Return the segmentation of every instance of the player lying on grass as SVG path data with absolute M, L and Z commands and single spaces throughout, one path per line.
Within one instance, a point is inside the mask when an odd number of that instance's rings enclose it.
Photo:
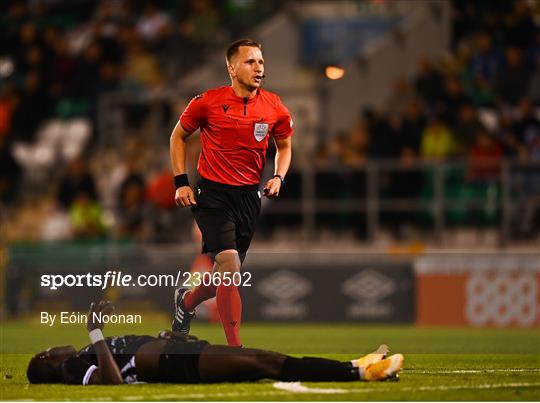
M 383 345 L 376 351 L 358 359 L 347 362 L 312 357 L 296 358 L 270 351 L 217 345 L 212 345 L 195 337 L 171 331 L 162 331 L 157 337 L 129 335 L 103 338 L 102 330 L 105 324 L 93 322 L 94 313 L 109 314 L 113 308 L 109 301 L 91 303 L 87 326 L 92 343 L 78 352 L 72 346 L 54 347 L 37 354 L 31 359 L 27 371 L 28 380 L 32 383 L 101 384 L 117 384 L 141 382 L 163 383 L 200 383 L 254 381 L 267 378 L 285 381 L 380 381 L 395 377 L 401 368 L 404 357 L 399 353 L 386 358 L 388 348 Z

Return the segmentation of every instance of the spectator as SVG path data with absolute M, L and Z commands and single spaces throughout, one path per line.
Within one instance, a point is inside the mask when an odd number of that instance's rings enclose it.
M 452 127 L 453 131 L 455 134 L 456 146 L 460 154 L 465 155 L 474 143 L 476 134 L 482 127 L 482 125 L 477 117 L 477 110 L 470 104 L 463 104 L 459 110 L 458 115 L 458 119 Z
M 58 36 L 53 44 L 54 48 L 54 54 L 51 63 L 51 68 L 49 77 L 50 83 L 51 94 L 57 101 L 64 97 L 70 97 L 74 95 L 76 86 L 76 62 L 69 52 L 66 40 L 63 36 Z
M 8 5 L 7 12 L 2 17 L 2 27 L 5 40 L 0 45 L 0 50 L 10 54 L 15 54 L 21 46 L 19 43 L 20 28 L 27 20 L 28 6 L 25 1 L 19 0 L 17 1 L 13 1 Z
M 34 23 L 27 21 L 20 27 L 17 41 L 17 45 L 13 50 L 15 58 L 16 69 L 21 72 L 24 72 L 30 68 L 28 57 L 28 50 L 33 49 L 40 51 L 40 45 L 37 28 Z
M 25 49 L 23 57 L 23 67 L 21 73 L 23 74 L 33 70 L 37 71 L 41 74 L 48 74 L 47 62 L 44 51 L 41 47 L 35 45 Z
M 420 145 L 423 131 L 426 125 L 426 120 L 422 112 L 421 106 L 419 102 L 413 101 L 407 107 L 404 119 L 401 140 L 400 149 L 409 148 L 413 150 L 416 155 L 418 155 L 420 151 Z
M 49 25 L 44 27 L 42 31 L 43 51 L 48 64 L 54 56 L 55 50 L 55 46 L 61 34 L 57 27 Z
M 507 34 L 507 40 L 510 45 L 524 50 L 533 45 L 535 36 L 538 31 L 535 24 L 532 11 L 525 0 L 516 0 L 513 4 L 513 12 L 507 16 L 507 24 L 506 28 Z
M 391 158 L 396 155 L 397 151 L 396 150 L 399 139 L 399 134 L 395 133 L 395 130 L 400 131 L 401 129 L 401 120 L 396 114 L 392 125 L 390 121 L 394 117 L 388 118 L 385 114 L 373 112 L 373 116 L 369 117 L 364 126 L 369 129 L 370 145 L 370 158 Z
M 343 165 L 344 161 L 344 152 L 347 147 L 348 139 L 348 132 L 342 131 L 335 136 L 330 140 L 323 143 L 319 145 L 317 151 L 315 161 L 318 166 L 339 166 Z
M 119 233 L 121 237 L 127 237 L 142 241 L 148 239 L 150 229 L 148 225 L 150 218 L 148 207 L 145 202 L 144 191 L 144 187 L 136 181 L 129 181 L 124 183 L 122 190 L 118 213 L 118 221 Z
M 42 83 L 43 79 L 41 75 L 38 71 L 33 70 L 28 72 L 24 78 L 24 87 L 19 96 L 14 109 L 12 119 L 12 129 L 13 139 L 25 142 L 33 142 L 36 132 L 40 125 L 50 113 L 49 104 L 49 98 L 45 91 L 44 87 Z
M 444 94 L 443 79 L 440 73 L 436 70 L 431 61 L 425 57 L 421 57 L 419 61 L 418 75 L 415 80 L 415 86 L 416 90 L 423 98 L 427 103 L 435 103 L 441 100 Z
M 368 158 L 368 149 L 370 140 L 369 135 L 364 125 L 355 125 L 355 128 L 351 131 L 347 146 L 342 149 L 342 160 L 345 165 L 354 166 L 362 165 L 366 163 Z
M 95 90 L 97 94 L 101 94 L 105 92 L 114 91 L 119 88 L 119 67 L 108 61 L 103 61 L 98 67 L 98 78 Z
M 394 158 L 396 159 L 400 157 L 400 153 L 404 128 L 403 124 L 403 120 L 401 116 L 397 114 L 389 116 L 387 123 L 388 141 L 389 139 L 388 147 L 386 155 L 387 158 Z
M 507 64 L 504 70 L 501 71 L 497 79 L 496 91 L 501 100 L 515 106 L 521 98 L 525 95 L 527 90 L 530 76 L 530 73 L 523 61 L 522 53 L 517 47 L 510 47 L 506 53 L 506 60 Z
M 127 85 L 134 84 L 138 88 L 147 88 L 151 89 L 160 85 L 162 81 L 157 61 L 154 56 L 145 50 L 140 42 L 135 40 L 129 44 L 124 66 L 126 83 Z
M 145 186 L 145 181 L 144 177 L 137 168 L 137 161 L 130 159 L 126 164 L 126 171 L 125 176 L 120 185 L 119 188 L 118 200 L 119 204 L 126 197 L 125 194 L 127 188 L 133 186 L 139 187 L 144 194 Z
M 87 239 L 95 239 L 102 238 L 106 233 L 106 228 L 103 217 L 103 212 L 97 201 L 89 197 L 88 193 L 84 191 L 80 191 L 74 195 L 73 202 L 69 208 L 69 215 L 71 224 L 75 238 L 80 240 Z
M 98 23 L 96 29 L 96 40 L 99 44 L 101 48 L 101 60 L 113 63 L 113 64 L 118 65 L 122 63 L 125 57 L 125 51 L 127 42 L 126 37 L 134 36 L 133 31 L 129 24 L 127 25 L 119 25 L 116 21 L 112 24 Z
M 139 36 L 149 45 L 154 48 L 162 44 L 164 40 L 170 36 L 172 31 L 172 28 L 170 20 L 167 14 L 158 8 L 156 4 L 152 2 L 150 2 L 144 6 L 142 15 L 136 25 L 136 30 Z
M 386 113 L 391 114 L 399 114 L 406 109 L 408 105 L 416 100 L 418 96 L 415 92 L 415 90 L 409 81 L 404 77 L 400 77 L 392 83 L 392 87 L 391 94 L 385 108 Z
M 441 122 L 439 118 L 434 116 L 429 121 L 422 135 L 421 144 L 421 156 L 424 158 L 434 158 L 432 159 L 446 158 L 451 156 L 455 153 L 456 147 L 455 141 L 452 133 L 448 127 L 443 123 Z
M 504 64 L 504 57 L 502 53 L 493 47 L 492 40 L 487 32 L 480 32 L 474 37 L 475 51 L 471 57 L 470 68 L 474 78 L 481 77 L 489 82 L 493 82 L 502 69 Z
M 451 126 L 455 125 L 457 122 L 459 110 L 466 104 L 470 102 L 468 96 L 464 93 L 462 85 L 458 78 L 454 76 L 450 76 L 445 79 L 445 91 L 443 100 L 444 104 L 444 117 L 446 122 Z
M 540 120 L 536 115 L 531 101 L 527 98 L 523 98 L 520 102 L 518 112 L 513 124 L 513 129 L 518 139 L 521 144 L 527 144 L 527 139 L 528 133 L 540 132 Z
M 58 196 L 58 201 L 60 205 L 67 209 L 71 206 L 74 201 L 76 196 L 84 194 L 90 201 L 95 201 L 97 198 L 95 183 L 93 178 L 87 167 L 86 161 L 81 158 L 77 158 L 69 164 L 66 176 L 61 181 Z
M 82 55 L 77 59 L 77 78 L 76 82 L 77 86 L 77 96 L 94 101 L 100 88 L 95 84 L 99 82 L 99 71 L 101 60 L 101 47 L 98 42 L 91 42 L 84 50 Z
M 326 142 L 321 142 L 316 146 L 314 158 L 314 162 L 317 167 L 323 167 L 327 165 L 328 164 L 330 144 L 329 143 L 329 142 L 324 141 Z
M 495 92 L 493 87 L 487 79 L 481 76 L 475 76 L 469 75 L 465 72 L 464 77 L 465 85 L 467 94 L 470 98 L 475 106 L 480 107 L 484 106 L 489 107 L 493 105 L 495 98 Z
M 478 16 L 477 3 L 465 0 L 453 0 L 453 9 L 454 17 L 452 21 L 453 25 L 452 34 L 452 40 L 453 48 L 456 48 L 460 42 L 469 35 L 470 32 L 477 28 Z
M 525 157 L 527 153 L 526 149 L 522 143 L 516 131 L 516 127 L 514 123 L 513 118 L 509 110 L 503 109 L 500 114 L 498 133 L 498 137 L 504 150 L 504 154 L 509 157 L 517 157 L 521 156 Z
M 497 45 L 504 44 L 506 40 L 506 34 L 505 19 L 507 14 L 511 12 L 511 8 L 505 5 L 506 2 L 501 2 L 504 4 L 496 4 L 493 8 L 489 7 L 485 10 L 483 10 L 485 18 L 484 30 L 489 33 L 492 39 L 492 42 Z
M 480 129 L 476 134 L 475 143 L 471 149 L 469 155 L 469 169 L 468 176 L 471 181 L 476 182 L 487 182 L 497 180 L 500 175 L 500 163 L 503 156 L 503 150 L 499 143 L 484 129 Z

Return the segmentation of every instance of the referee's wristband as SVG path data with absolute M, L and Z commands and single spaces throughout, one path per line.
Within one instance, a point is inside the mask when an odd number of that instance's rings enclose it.
M 177 189 L 184 186 L 189 186 L 189 183 L 187 174 L 179 174 L 181 175 L 177 175 L 174 177 L 174 181 L 175 189 Z
M 89 332 L 89 337 L 91 341 L 92 344 L 94 344 L 102 340 L 104 340 L 104 337 L 102 332 L 101 329 L 97 328 Z
M 282 186 L 285 182 L 285 180 L 282 176 L 278 174 L 277 174 L 272 177 L 274 178 L 279 178 L 281 182 Z

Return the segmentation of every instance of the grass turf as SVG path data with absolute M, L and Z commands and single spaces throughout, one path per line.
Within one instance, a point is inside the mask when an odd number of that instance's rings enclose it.
M 320 324 L 244 324 L 242 328 L 243 340 L 246 345 L 297 355 L 315 355 L 344 360 L 355 358 L 371 350 L 381 343 L 389 344 L 393 352 L 405 353 L 405 363 L 400 382 L 368 383 L 302 383 L 307 387 L 322 390 L 305 393 L 292 392 L 275 388 L 272 381 L 232 384 L 194 385 L 146 384 L 115 386 L 28 385 L 25 376 L 26 365 L 32 354 L 53 345 L 73 344 L 77 349 L 88 343 L 83 325 L 68 325 L 49 327 L 37 324 L 35 320 L 1 323 L 0 340 L 1 366 L 0 395 L 1 400 L 23 399 L 28 400 L 194 400 L 246 401 L 261 400 L 330 400 L 334 401 L 349 400 L 540 400 L 540 331 L 536 330 L 417 328 L 409 326 L 375 326 Z M 137 326 L 111 325 L 105 328 L 105 335 L 136 333 L 156 335 L 157 331 L 168 326 L 167 318 L 153 316 Z M 224 343 L 220 325 L 195 323 L 192 333 L 217 344 Z

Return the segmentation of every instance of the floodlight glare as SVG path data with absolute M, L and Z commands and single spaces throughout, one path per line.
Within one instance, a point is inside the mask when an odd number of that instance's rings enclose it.
M 341 79 L 344 75 L 345 74 L 345 70 L 343 68 L 335 66 L 327 66 L 325 69 L 325 74 L 328 79 L 335 80 Z

